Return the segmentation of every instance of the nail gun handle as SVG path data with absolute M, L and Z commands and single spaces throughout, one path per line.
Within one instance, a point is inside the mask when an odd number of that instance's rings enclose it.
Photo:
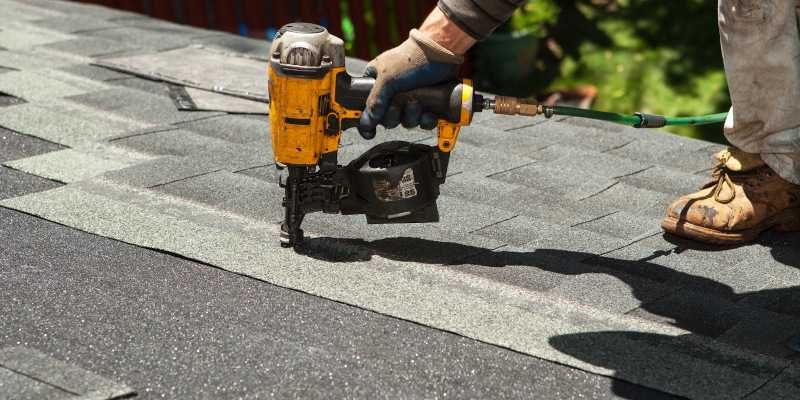
M 471 84 L 469 80 L 452 80 L 438 84 L 419 88 L 409 92 L 398 93 L 393 100 L 393 104 L 399 104 L 403 105 L 418 101 L 424 108 L 426 112 L 430 112 L 436 115 L 438 120 L 461 126 L 468 125 L 471 120 L 473 111 L 473 97 Z M 375 78 L 367 77 L 353 77 L 343 71 L 337 75 L 334 101 L 347 110 L 362 111 L 366 108 L 366 100 L 375 82 Z M 358 126 L 358 118 L 342 119 L 342 130 Z
M 415 102 L 419 103 L 424 107 L 425 111 L 435 114 L 438 120 L 456 124 L 461 121 L 461 109 L 463 85 L 462 81 L 458 80 L 452 80 L 435 85 L 422 87 L 409 92 L 398 93 L 393 99 L 392 103 L 403 105 Z

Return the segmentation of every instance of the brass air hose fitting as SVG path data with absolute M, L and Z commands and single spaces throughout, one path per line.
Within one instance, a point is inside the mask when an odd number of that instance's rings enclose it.
M 523 99 L 514 97 L 498 96 L 489 105 L 489 109 L 493 108 L 496 114 L 512 115 L 535 116 L 543 113 L 543 106 L 533 99 Z

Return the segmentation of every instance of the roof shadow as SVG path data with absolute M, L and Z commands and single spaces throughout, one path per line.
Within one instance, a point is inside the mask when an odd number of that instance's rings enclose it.
M 568 276 L 594 273 L 607 274 L 624 283 L 641 303 L 640 307 L 628 313 L 635 318 L 650 320 L 657 324 L 671 325 L 689 332 L 685 335 L 663 335 L 650 333 L 617 331 L 589 332 L 551 337 L 549 341 L 553 348 L 584 361 L 616 371 L 615 377 L 632 382 L 648 382 L 653 377 L 643 377 L 643 373 L 682 378 L 679 384 L 700 385 L 690 369 L 681 360 L 716 369 L 721 373 L 731 370 L 754 376 L 780 373 L 769 360 L 786 361 L 800 356 L 783 346 L 787 337 L 796 334 L 800 308 L 790 305 L 774 310 L 743 306 L 737 302 L 747 297 L 779 299 L 784 303 L 791 303 L 800 298 L 800 286 L 737 293 L 731 286 L 713 279 L 680 271 L 658 264 L 653 261 L 672 252 L 654 251 L 653 256 L 638 260 L 627 260 L 581 252 L 553 249 L 537 249 L 525 252 L 497 250 L 455 243 L 405 237 L 373 240 L 322 238 L 307 238 L 303 246 L 294 249 L 297 253 L 321 260 L 340 263 L 369 261 L 375 256 L 398 261 L 442 265 L 447 268 L 469 265 L 492 270 L 521 266 Z M 616 380 L 612 389 L 619 397 L 633 399 L 676 397 L 660 392 L 643 394 L 631 389 L 629 384 Z M 797 247 L 779 234 L 760 239 L 762 245 L 773 244 L 773 254 L 791 261 L 797 257 L 788 255 L 787 247 Z M 747 354 L 759 354 L 767 357 L 719 359 L 724 352 L 713 350 L 723 334 L 724 346 L 744 349 Z M 731 249 L 685 242 L 677 238 L 669 238 L 677 249 L 691 249 L 703 251 L 722 251 Z M 653 294 L 653 281 L 668 289 L 658 295 Z M 442 262 L 448 254 L 462 254 L 458 261 Z M 666 364 L 664 355 L 674 351 L 676 357 Z M 763 320 L 761 310 L 772 319 Z M 775 319 L 776 312 L 788 314 Z M 686 393 L 684 387 L 672 393 Z M 641 354 L 643 350 L 654 354 Z
M 557 350 L 591 364 L 613 370 L 615 379 L 612 383 L 612 391 L 624 399 L 657 399 L 676 398 L 671 395 L 662 393 L 642 395 L 632 391 L 620 379 L 644 384 L 658 382 L 660 389 L 692 398 L 745 398 L 762 389 L 786 369 L 791 362 L 784 360 L 778 360 L 768 357 L 756 357 L 717 347 L 714 342 L 701 340 L 689 335 L 672 336 L 653 333 L 618 331 L 603 331 L 559 335 L 549 338 L 548 343 Z M 793 398 L 790 393 L 783 393 L 787 396 L 778 398 Z
M 528 275 L 524 267 L 535 268 L 531 276 L 543 271 L 568 276 L 577 276 L 583 274 L 606 274 L 622 282 L 630 288 L 630 293 L 641 303 L 639 307 L 627 313 L 635 317 L 669 325 L 710 338 L 718 338 L 732 328 L 738 327 L 734 345 L 770 353 L 777 357 L 785 357 L 792 353 L 782 346 L 787 336 L 786 323 L 795 323 L 800 316 L 800 307 L 790 304 L 800 297 L 800 285 L 743 292 L 734 290 L 731 286 L 705 276 L 692 274 L 657 264 L 654 260 L 671 252 L 654 251 L 652 256 L 637 260 L 627 260 L 587 253 L 555 249 L 537 249 L 525 252 L 496 250 L 456 243 L 435 241 L 417 238 L 401 237 L 369 241 L 360 239 L 307 238 L 303 246 L 294 249 L 300 254 L 330 262 L 360 262 L 372 260 L 373 255 L 398 261 L 440 265 L 456 269 L 468 264 L 471 268 L 467 273 L 480 274 L 487 270 L 491 280 L 491 271 L 511 267 L 522 275 Z M 779 312 L 778 321 L 784 325 L 765 329 L 760 335 L 748 334 L 748 326 L 763 313 L 772 317 Z M 445 262 L 447 255 L 463 255 L 456 261 Z M 740 301 L 746 299 L 768 299 L 766 303 L 754 301 Z M 775 302 L 786 303 L 773 308 Z M 344 245 L 331 247 L 331 242 Z M 780 250 L 774 254 L 783 254 L 785 250 Z

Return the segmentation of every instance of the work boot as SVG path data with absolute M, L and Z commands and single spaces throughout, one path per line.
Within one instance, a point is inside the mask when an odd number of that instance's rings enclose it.
M 714 155 L 719 161 L 712 171 L 713 180 L 700 188 L 699 192 L 679 198 L 668 208 L 668 217 L 662 220 L 662 229 L 675 235 L 710 244 L 727 245 L 743 243 L 753 240 L 762 232 L 770 228 L 781 231 L 800 230 L 800 186 L 792 184 L 782 179 L 769 167 L 764 163 L 759 155 L 746 153 L 733 146 Z

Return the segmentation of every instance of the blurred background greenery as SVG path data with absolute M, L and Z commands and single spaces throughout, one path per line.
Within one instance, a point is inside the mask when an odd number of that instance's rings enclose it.
M 477 89 L 499 94 L 530 97 L 546 92 L 589 85 L 597 87 L 597 94 L 592 104 L 591 109 L 630 114 L 637 111 L 674 117 L 703 115 L 727 111 L 730 103 L 720 50 L 717 22 L 716 2 L 701 0 L 531 0 L 521 8 L 487 40 L 475 46 L 471 55 L 471 74 Z M 673 133 L 724 143 L 721 124 L 662 128 Z M 343 1 L 343 30 L 347 41 L 355 40 L 348 27 L 347 4 Z M 373 23 L 372 10 L 367 0 L 365 18 L 368 25 Z M 393 39 L 402 41 L 404 34 L 392 31 Z M 373 55 L 377 55 L 377 49 L 373 46 Z
M 716 2 L 703 0 L 577 0 L 554 0 L 560 8 L 558 20 L 550 29 L 545 39 L 546 45 L 541 47 L 536 67 L 541 81 L 532 90 L 552 89 L 590 84 L 597 87 L 598 93 L 592 109 L 628 113 L 637 111 L 674 117 L 703 115 L 728 111 L 730 102 L 719 43 Z M 703 126 L 664 128 L 671 132 L 718 142 L 724 142 L 721 123 Z

